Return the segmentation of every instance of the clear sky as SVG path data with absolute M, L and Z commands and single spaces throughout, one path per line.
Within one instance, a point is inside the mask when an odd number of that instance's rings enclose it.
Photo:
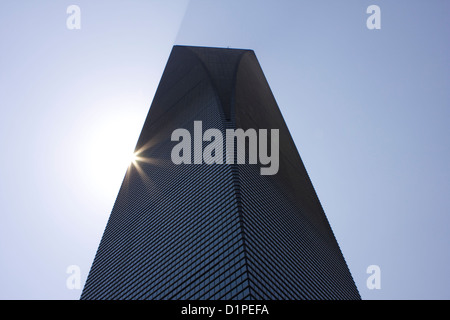
M 83 286 L 132 153 L 172 46 L 178 44 L 254 49 L 289 128 L 363 299 L 450 299 L 450 279 L 448 272 L 450 261 L 450 49 L 448 19 L 450 15 L 450 2 L 445 0 L 421 1 L 346 0 L 340 1 L 173 0 L 169 1 L 98 1 L 1 1 L 0 6 L 0 197 L 1 205 L 0 240 L 0 299 L 79 299 L 81 289 L 67 289 L 68 265 L 80 266 Z M 368 290 L 366 267 L 374 264 L 381 268 L 381 290 Z M 68 30 L 66 8 L 74 3 L 81 9 L 81 29 Z M 376 4 L 381 8 L 381 29 L 369 30 L 366 25 L 368 6 Z

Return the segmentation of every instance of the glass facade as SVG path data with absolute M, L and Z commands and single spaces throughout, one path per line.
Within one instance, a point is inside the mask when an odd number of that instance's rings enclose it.
M 360 299 L 359 294 L 312 185 L 253 51 L 249 50 L 175 46 L 169 58 L 136 147 L 139 160 L 128 168 L 82 293 L 81 299 L 237 299 Z M 225 130 L 239 128 L 280 129 L 280 168 L 275 176 L 260 175 L 260 164 L 174 164 L 171 160 L 172 149 L 178 142 L 171 141 L 171 134 L 175 129 L 184 128 L 193 134 L 194 121 L 202 121 L 203 130 L 217 128 L 225 135 Z

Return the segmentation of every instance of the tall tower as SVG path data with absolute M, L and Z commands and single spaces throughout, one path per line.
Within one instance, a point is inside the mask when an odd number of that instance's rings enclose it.
M 255 55 L 251 50 L 174 46 L 168 61 L 135 149 L 137 160 L 128 168 L 82 293 L 81 299 L 345 299 L 361 299 L 358 291 L 294 143 Z M 170 156 L 177 142 L 170 139 L 174 129 L 185 128 L 194 135 L 194 121 L 201 121 L 203 130 L 215 128 L 226 136 L 226 129 L 279 129 L 279 168 L 275 175 L 261 175 L 261 163 L 227 164 L 186 163 L 175 164 Z

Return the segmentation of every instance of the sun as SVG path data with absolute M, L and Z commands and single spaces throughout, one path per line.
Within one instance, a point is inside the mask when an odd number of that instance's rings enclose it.
M 96 127 L 90 133 L 89 138 L 89 142 L 84 152 L 85 165 L 87 176 L 86 178 L 92 191 L 99 196 L 106 197 L 110 200 L 116 197 L 124 178 L 126 172 L 131 165 L 136 165 L 138 160 L 138 154 L 133 152 L 142 126 L 142 119 L 131 117 L 118 116 L 114 117 L 110 117 L 96 123 Z
M 138 158 L 137 154 L 135 153 L 137 152 L 134 152 L 131 154 L 130 161 L 129 165 L 134 164 L 132 165 L 136 165 Z

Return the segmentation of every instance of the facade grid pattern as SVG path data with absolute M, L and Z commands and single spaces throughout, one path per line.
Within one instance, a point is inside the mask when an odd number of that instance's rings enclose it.
M 136 146 L 136 152 L 141 160 L 128 168 L 88 276 L 80 299 L 116 299 L 199 300 L 290 299 L 360 299 L 359 294 L 309 178 L 254 53 L 250 50 L 175 46 L 170 56 Z M 178 128 L 184 128 L 193 133 L 194 121 L 202 121 L 203 131 L 212 128 L 219 129 L 225 138 L 226 129 L 244 128 L 267 129 L 276 128 L 280 130 L 280 172 L 273 176 L 260 175 L 260 164 L 207 164 L 175 165 L 171 160 L 171 151 L 176 142 L 171 141 L 171 133 Z

